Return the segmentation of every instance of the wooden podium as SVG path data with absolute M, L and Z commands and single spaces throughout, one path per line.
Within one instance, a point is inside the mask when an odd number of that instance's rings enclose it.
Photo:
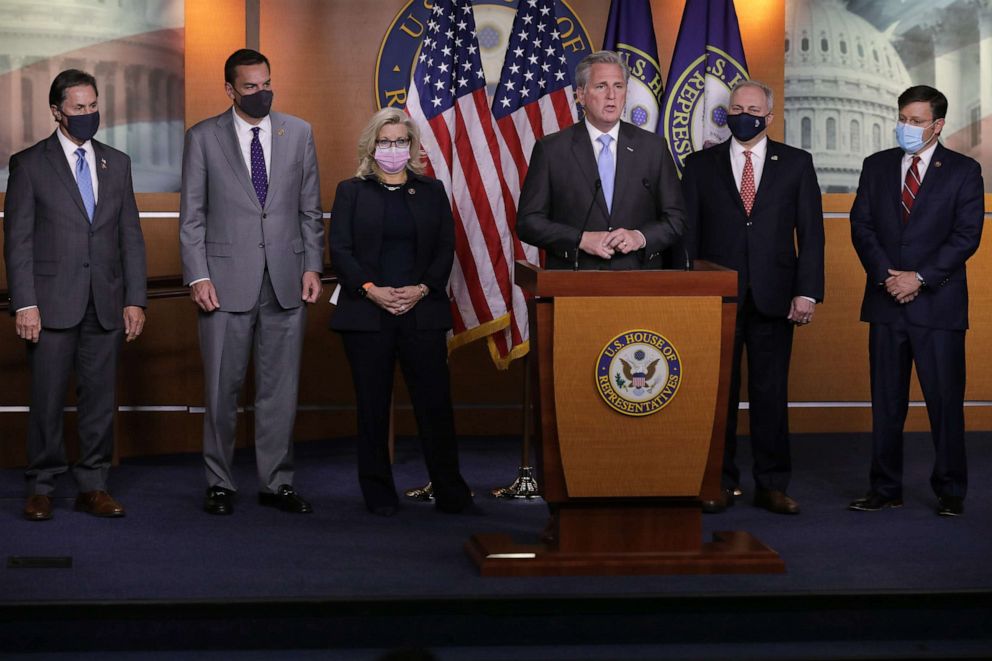
M 703 542 L 701 500 L 717 498 L 719 491 L 736 309 L 737 273 L 700 260 L 692 271 L 547 271 L 518 260 L 514 281 L 536 298 L 531 308 L 531 345 L 539 455 L 540 485 L 553 516 L 540 544 L 521 544 L 502 534 L 476 534 L 467 542 L 466 549 L 484 576 L 592 575 L 785 572 L 784 564 L 777 553 L 746 532 L 718 532 L 710 542 Z

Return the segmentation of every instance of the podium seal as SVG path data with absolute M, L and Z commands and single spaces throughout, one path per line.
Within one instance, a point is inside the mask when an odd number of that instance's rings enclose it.
M 640 417 L 656 413 L 670 403 L 677 393 L 682 379 L 682 366 L 678 352 L 672 343 L 663 336 L 650 330 L 634 329 L 622 333 L 610 340 L 601 351 L 597 360 L 595 379 L 597 390 L 610 408 L 624 415 Z

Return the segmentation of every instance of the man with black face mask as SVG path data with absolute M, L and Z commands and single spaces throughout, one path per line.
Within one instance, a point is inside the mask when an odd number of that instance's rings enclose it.
M 812 322 L 816 303 L 822 301 L 824 288 L 824 235 L 820 192 L 810 154 L 768 139 L 766 133 L 773 119 L 773 96 L 770 87 L 756 81 L 741 81 L 730 95 L 727 123 L 733 138 L 691 155 L 686 162 L 682 182 L 688 216 L 687 248 L 691 258 L 698 257 L 739 271 L 738 308 L 724 457 L 721 499 L 703 502 L 704 512 L 722 512 L 740 493 L 740 473 L 735 462 L 741 355 L 746 345 L 748 360 L 748 399 L 755 486 L 754 505 L 779 514 L 798 514 L 800 505 L 786 493 L 792 472 L 788 428 L 788 374 L 794 326 Z
M 75 368 L 77 386 L 79 459 L 71 469 L 79 489 L 75 509 L 98 516 L 123 517 L 125 508 L 107 492 L 107 479 L 112 457 L 117 362 L 122 338 L 132 342 L 143 330 L 146 299 L 146 264 L 144 246 L 132 184 L 129 156 L 92 139 L 99 126 L 97 85 L 93 76 L 78 70 L 66 70 L 57 75 L 49 91 L 50 110 L 58 128 L 51 136 L 12 157 L 4 211 L 5 256 L 11 304 L 17 335 L 25 341 L 32 378 L 28 435 L 27 500 L 23 514 L 29 520 L 39 521 L 53 518 L 52 494 L 57 476 L 68 470 L 63 438 L 63 409 L 71 372 Z
M 311 505 L 295 491 L 292 436 L 297 405 L 298 381 L 307 304 L 318 300 L 323 262 L 323 229 L 318 170 L 312 129 L 306 121 L 283 113 L 270 113 L 273 97 L 268 59 L 256 51 L 242 48 L 231 55 L 225 63 L 225 89 L 233 107 L 188 129 L 185 142 L 181 204 L 180 237 L 184 279 L 199 310 L 199 333 L 205 380 L 205 406 L 203 442 L 207 487 L 204 509 L 210 514 L 231 515 L 236 486 L 232 470 L 238 402 L 250 356 L 254 348 L 256 391 L 254 421 L 260 504 L 295 513 L 311 513 Z

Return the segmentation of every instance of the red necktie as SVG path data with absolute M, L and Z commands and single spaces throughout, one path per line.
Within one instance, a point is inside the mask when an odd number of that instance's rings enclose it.
M 740 191 L 741 198 L 747 215 L 750 216 L 751 211 L 754 203 L 756 193 L 753 164 L 751 159 L 752 153 L 748 149 L 743 152 L 746 159 L 742 175 Z
M 909 220 L 910 214 L 921 185 L 921 181 L 917 165 L 921 159 L 919 156 L 914 155 L 910 168 L 907 171 L 902 192 L 903 223 L 907 224 Z

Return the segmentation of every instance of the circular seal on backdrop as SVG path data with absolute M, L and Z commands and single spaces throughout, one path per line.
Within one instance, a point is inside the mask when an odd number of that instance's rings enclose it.
M 654 132 L 659 120 L 659 110 L 661 106 L 664 81 L 659 63 L 649 54 L 629 44 L 617 43 L 616 50 L 628 65 L 630 76 L 627 92 L 627 103 L 622 114 L 622 119 L 647 130 Z
M 378 54 L 373 82 L 377 109 L 389 106 L 405 109 L 408 86 L 433 4 L 430 0 L 410 0 L 399 12 L 388 27 Z M 487 93 L 490 99 L 495 94 L 518 3 L 511 0 L 473 0 L 473 11 L 487 85 Z M 558 29 L 570 72 L 574 72 L 578 62 L 592 51 L 589 35 L 578 16 L 564 0 L 558 0 L 555 5 Z
M 730 91 L 736 83 L 749 78 L 748 74 L 742 64 L 721 49 L 708 44 L 706 53 L 689 64 L 684 71 L 679 72 L 673 88 L 669 90 L 667 100 L 662 112 L 666 139 L 680 173 L 687 157 L 693 152 L 724 141 L 729 137 L 729 130 L 726 125 L 726 110 L 729 106 Z
M 664 336 L 649 330 L 633 329 L 620 334 L 610 340 L 599 354 L 596 367 L 596 388 L 608 406 L 622 414 L 632 416 L 645 416 L 655 413 L 663 408 L 675 397 L 682 380 L 682 367 L 678 351 Z

